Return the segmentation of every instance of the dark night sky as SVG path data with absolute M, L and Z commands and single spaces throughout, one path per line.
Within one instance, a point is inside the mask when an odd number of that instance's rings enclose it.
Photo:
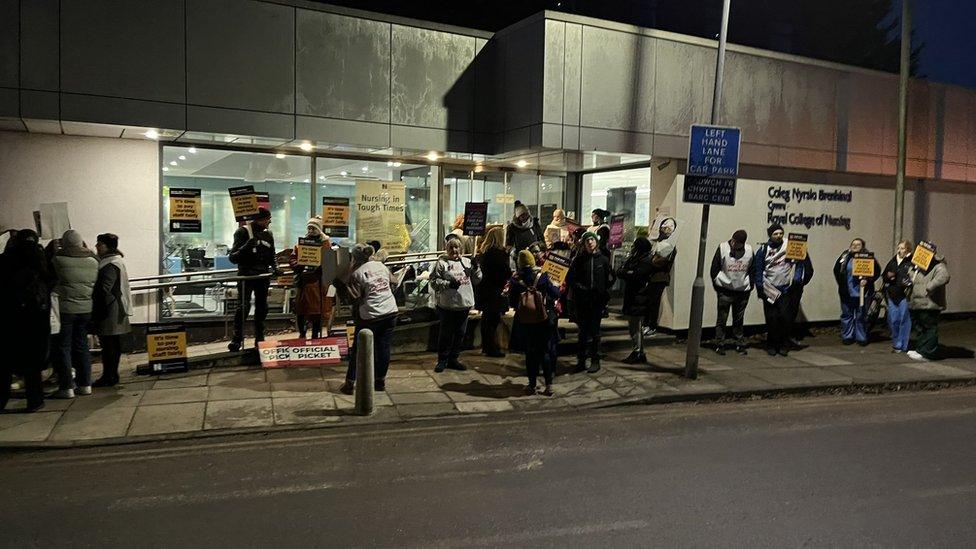
M 976 0 L 913 0 L 915 37 L 925 44 L 919 59 L 919 71 L 923 77 L 936 81 L 959 85 L 976 89 L 976 47 L 972 42 L 976 37 Z

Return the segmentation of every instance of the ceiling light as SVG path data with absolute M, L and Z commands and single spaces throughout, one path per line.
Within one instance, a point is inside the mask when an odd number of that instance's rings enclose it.
M 389 167 L 392 167 L 394 165 L 393 161 L 387 161 L 386 165 Z
M 290 199 L 291 200 L 293 201 L 296 200 L 296 196 L 291 196 Z
M 430 151 L 426 156 L 426 158 L 430 161 L 435 161 L 439 159 L 439 154 L 435 151 Z
M 159 134 L 157 130 L 153 129 L 150 129 L 144 133 L 145 137 L 155 140 L 159 138 Z
M 363 166 L 361 169 L 361 171 L 365 173 L 369 171 L 369 170 L 368 166 Z
M 398 161 L 394 161 L 396 162 L 393 162 L 393 167 L 399 167 L 403 164 L 402 163 Z
M 197 153 L 197 149 L 194 147 L 190 147 L 188 150 L 188 152 L 192 154 L 196 154 Z
M 177 158 L 182 161 L 182 160 L 186 160 L 186 156 L 185 155 L 181 155 Z
M 313 145 L 309 142 L 302 142 L 299 147 L 302 151 L 309 152 L 313 150 Z
M 274 154 L 276 159 L 283 159 L 285 158 L 285 154 L 281 153 Z
M 476 165 L 474 169 L 475 174 L 476 173 L 480 173 L 484 171 L 484 167 L 481 165 Z
M 179 164 L 175 161 L 171 161 L 168 163 L 172 166 L 176 166 Z
M 321 175 L 317 177 L 319 178 L 317 179 L 321 180 L 325 180 L 325 176 Z
M 527 166 L 528 164 L 529 163 L 525 160 L 519 160 L 516 164 L 519 168 L 523 168 Z
M 348 176 L 348 172 L 346 171 L 341 171 L 340 174 L 340 176 L 344 177 Z
M 309 183 L 310 181 L 310 179 L 304 179 L 303 182 L 305 183 Z
M 164 166 L 162 169 L 163 172 L 168 172 L 169 170 L 169 168 Z

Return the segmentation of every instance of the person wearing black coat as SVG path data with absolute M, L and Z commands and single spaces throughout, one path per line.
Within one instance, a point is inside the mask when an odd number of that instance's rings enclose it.
M 873 298 L 875 281 L 880 275 L 880 267 L 874 259 L 874 275 L 870 277 L 854 276 L 853 271 L 855 254 L 868 252 L 864 239 L 854 238 L 848 249 L 841 253 L 834 265 L 833 271 L 837 285 L 841 309 L 841 334 L 843 344 L 848 345 L 852 344 L 856 341 L 859 345 L 864 346 L 868 344 L 869 335 L 867 328 L 867 305 Z
M 42 377 L 49 351 L 51 334 L 51 292 L 56 283 L 56 276 L 48 264 L 36 232 L 26 229 L 19 231 L 12 237 L 0 259 L 0 308 L 3 312 L 0 336 L 6 355 L 0 362 L 0 410 L 5 408 L 11 395 L 11 384 L 14 373 L 21 375 L 24 380 L 27 405 L 24 411 L 31 413 L 44 407 Z
M 907 352 L 912 328 L 912 324 L 908 306 L 908 296 L 912 286 L 912 259 L 913 248 L 910 241 L 903 240 L 898 243 L 895 254 L 885 267 L 883 274 L 884 291 L 886 299 L 886 316 L 892 340 L 892 351 L 896 353 Z
M 272 214 L 265 208 L 261 208 L 256 218 L 238 229 L 234 234 L 234 242 L 229 254 L 229 260 L 237 266 L 238 276 L 251 276 L 272 273 L 276 270 L 274 237 L 269 229 Z M 251 306 L 251 296 L 253 292 L 255 307 L 254 323 L 255 329 L 255 342 L 264 341 L 264 322 L 268 312 L 268 296 L 271 278 L 258 279 L 238 282 L 239 300 L 238 309 L 235 314 L 234 323 L 234 334 L 227 348 L 234 353 L 242 349 L 244 336 L 244 324 Z
M 482 353 L 490 357 L 500 358 L 506 356 L 498 344 L 497 331 L 501 318 L 508 310 L 508 301 L 503 295 L 504 287 L 512 274 L 509 257 L 504 247 L 501 227 L 493 227 L 486 234 L 477 259 L 482 272 L 482 281 L 476 288 L 477 305 L 482 313 L 480 326 Z
M 539 243 L 542 248 L 545 249 L 545 242 L 544 235 L 538 220 L 532 217 L 527 207 L 519 203 L 515 209 L 515 215 L 512 221 L 508 225 L 506 233 L 506 247 L 511 254 L 515 256 L 522 250 L 528 248 L 531 244 Z
M 600 252 L 597 235 L 589 231 L 583 234 L 581 249 L 570 265 L 565 282 L 572 295 L 572 300 L 575 311 L 575 320 L 579 329 L 576 371 L 599 372 L 600 366 L 599 348 L 601 336 L 601 326 L 604 310 L 609 300 L 609 291 L 614 279 L 611 270 L 610 261 Z M 587 358 L 591 365 L 587 368 Z
M 651 298 L 649 291 L 649 278 L 654 268 L 652 261 L 652 245 L 646 237 L 637 237 L 633 243 L 630 254 L 621 268 L 617 270 L 616 277 L 624 281 L 624 297 L 622 313 L 628 317 L 628 323 L 629 333 L 633 343 L 633 351 L 622 361 L 629 364 L 646 363 L 646 356 L 644 350 L 644 339 L 643 330 L 649 310 L 648 306 Z

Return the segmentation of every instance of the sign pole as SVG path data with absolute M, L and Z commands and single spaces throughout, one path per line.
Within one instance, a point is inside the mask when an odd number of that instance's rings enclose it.
M 898 126 L 898 141 L 894 214 L 893 239 L 892 247 L 896 248 L 903 235 L 904 203 L 907 138 L 908 87 L 909 81 L 911 46 L 911 0 L 902 0 L 899 89 Z
M 702 322 L 704 302 L 704 283 L 703 279 L 710 208 L 710 204 L 704 204 L 702 210 L 700 236 L 698 247 L 696 277 L 693 284 L 691 300 L 691 306 L 685 367 L 685 377 L 697 380 L 698 374 L 699 353 L 702 331 Z M 710 123 L 714 125 L 718 122 L 722 92 L 729 12 L 731 0 L 723 0 L 721 24 Z

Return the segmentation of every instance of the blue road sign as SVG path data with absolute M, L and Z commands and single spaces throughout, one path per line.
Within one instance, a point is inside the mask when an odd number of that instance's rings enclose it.
M 684 178 L 683 201 L 688 203 L 735 206 L 736 179 L 694 176 L 688 175 Z
M 741 132 L 739 128 L 704 125 L 692 125 L 689 150 L 687 175 L 714 178 L 737 178 Z

